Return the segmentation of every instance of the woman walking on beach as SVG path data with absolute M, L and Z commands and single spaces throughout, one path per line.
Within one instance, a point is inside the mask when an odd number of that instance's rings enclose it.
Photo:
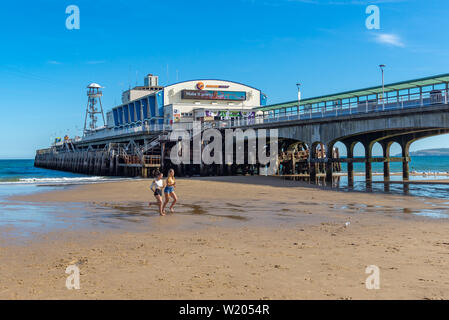
M 155 178 L 152 183 L 150 187 L 154 194 L 154 196 L 157 202 L 154 204 L 157 204 L 159 208 L 159 212 L 161 216 L 164 216 L 165 214 L 163 207 L 162 192 L 162 190 L 164 186 L 163 178 L 163 174 L 157 171 L 155 174 Z M 149 205 L 151 206 L 152 204 L 150 201 Z
M 174 191 L 176 184 L 174 174 L 174 170 L 170 169 L 168 173 L 168 176 L 166 180 L 166 186 L 164 190 L 165 196 L 165 202 L 162 208 L 162 211 L 165 212 L 165 208 L 170 200 L 170 196 L 173 200 L 173 201 L 170 207 L 170 212 L 173 213 L 174 211 L 174 207 L 178 199 Z

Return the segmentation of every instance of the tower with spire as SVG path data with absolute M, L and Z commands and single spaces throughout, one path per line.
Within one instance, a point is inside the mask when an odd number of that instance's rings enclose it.
M 95 83 L 91 83 L 87 88 L 87 92 L 88 100 L 86 111 L 84 127 L 84 136 L 88 135 L 95 132 L 98 129 L 97 124 L 97 114 L 101 114 L 103 120 L 103 124 L 105 124 L 105 119 L 101 101 L 102 93 L 102 88 L 99 84 Z

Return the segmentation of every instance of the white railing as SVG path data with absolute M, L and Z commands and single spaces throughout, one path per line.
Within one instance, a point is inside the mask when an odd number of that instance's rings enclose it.
M 426 107 L 441 104 L 447 105 L 449 101 L 449 96 L 447 90 L 439 90 L 439 94 L 434 94 L 427 92 L 391 97 L 353 102 L 349 101 L 345 103 L 319 106 L 307 105 L 288 109 L 295 109 L 290 111 L 278 109 L 262 116 L 257 116 L 250 118 L 237 118 L 230 120 L 215 121 L 206 125 L 210 127 L 225 128 L 230 128 L 250 126 L 258 124 L 272 123 L 299 120 L 308 120 L 320 118 L 326 118 L 350 115 L 372 113 L 397 110 Z
M 118 128 L 112 128 L 98 131 L 94 133 L 85 136 L 80 140 L 83 142 L 91 141 L 93 140 L 119 136 L 126 135 L 131 135 L 148 132 L 148 133 L 153 132 L 157 132 L 166 131 L 170 129 L 170 128 L 162 124 L 144 124 L 144 125 L 128 127 Z
M 440 90 L 435 93 L 435 91 L 393 96 L 370 100 L 370 99 L 354 101 L 350 100 L 346 103 L 319 105 L 303 105 L 289 109 L 297 109 L 288 111 L 283 109 L 278 109 L 262 116 L 257 116 L 245 118 L 238 118 L 227 120 L 208 121 L 202 123 L 202 130 L 210 128 L 230 128 L 243 127 L 261 124 L 283 122 L 297 120 L 308 120 L 320 118 L 324 118 L 389 111 L 431 106 L 438 104 L 448 104 L 449 98 L 447 90 Z M 193 129 L 193 123 L 185 123 L 182 122 L 169 125 L 165 124 L 146 124 L 134 126 L 100 130 L 82 138 L 83 142 L 125 135 L 133 135 L 141 133 L 153 133 L 185 130 L 189 131 Z

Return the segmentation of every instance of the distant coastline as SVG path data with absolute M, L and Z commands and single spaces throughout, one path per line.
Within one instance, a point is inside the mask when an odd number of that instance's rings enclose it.
M 412 152 L 410 152 L 410 156 L 449 156 L 449 148 L 435 148 L 433 149 L 425 149 Z M 401 156 L 401 154 L 397 154 L 396 156 Z

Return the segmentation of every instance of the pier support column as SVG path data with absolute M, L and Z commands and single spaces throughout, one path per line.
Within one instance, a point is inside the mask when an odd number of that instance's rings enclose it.
M 364 143 L 365 151 L 365 177 L 367 185 L 370 185 L 372 182 L 372 147 L 370 143 Z
M 117 154 L 118 155 L 114 155 L 114 161 L 115 163 L 114 168 L 115 176 L 119 176 L 119 155 Z
M 310 153 L 310 157 L 309 161 L 310 165 L 309 176 L 310 174 L 310 182 L 315 182 L 317 177 L 317 163 L 314 161 L 318 160 L 316 158 L 316 149 L 314 150 L 312 149 Z
M 390 179 L 390 163 L 388 159 L 390 157 L 385 157 L 386 159 L 384 163 L 384 179 L 385 181 L 389 181 Z
M 372 182 L 372 165 L 371 158 L 366 158 L 365 167 L 365 176 L 367 184 Z
M 176 169 L 175 171 L 177 176 L 182 176 L 182 171 L 183 173 L 182 166 L 181 164 L 177 164 L 179 165 L 175 165 Z
M 389 184 L 390 178 L 390 160 L 389 162 L 390 154 L 390 147 L 392 143 L 390 142 L 382 142 L 381 145 L 383 150 L 384 164 L 383 162 L 384 170 L 384 191 L 386 192 L 390 192 L 390 182 Z
M 352 161 L 350 160 L 349 160 L 347 164 L 348 184 L 349 187 L 353 187 L 354 183 L 354 165 Z M 346 148 L 347 152 L 347 158 L 349 159 L 353 159 L 354 158 L 353 151 L 354 147 L 354 143 L 345 143 Z
M 333 159 L 327 159 L 326 166 L 326 182 L 328 183 L 332 183 L 333 181 L 333 163 L 330 161 Z
M 317 166 L 316 168 L 316 163 L 311 161 L 315 160 L 316 159 L 311 159 L 310 170 L 310 178 L 311 182 L 314 182 L 316 180 L 317 174 L 316 170 Z
M 100 174 L 101 175 L 106 175 L 106 156 L 105 152 L 102 152 L 101 157 Z
M 113 151 L 115 150 L 111 151 L 109 161 L 109 174 L 111 177 L 114 173 L 115 157 L 115 151 Z
M 347 163 L 348 177 L 348 184 L 349 186 L 353 186 L 354 182 L 354 165 L 352 161 L 351 161 Z M 349 154 L 348 157 L 349 159 Z
M 224 174 L 224 169 L 225 171 L 224 167 L 226 167 L 222 164 L 221 164 L 219 165 L 218 166 L 218 174 L 219 176 L 223 176 Z
M 401 145 L 402 149 L 403 165 L 403 180 L 409 180 L 409 143 L 404 143 L 402 144 Z
M 390 160 L 389 162 L 390 154 L 390 147 L 392 143 L 390 142 L 382 142 L 381 144 L 383 151 L 383 156 L 385 160 L 383 164 L 384 166 L 384 181 L 389 181 L 390 179 Z
M 294 175 L 296 174 L 296 163 L 295 152 L 292 152 L 291 167 L 291 174 Z
M 309 171 L 310 181 L 311 183 L 315 183 L 317 178 L 317 172 L 319 169 L 319 165 L 316 161 L 318 160 L 318 155 L 317 148 L 318 144 L 314 143 L 310 144 L 309 161 Z
M 333 180 L 333 171 L 334 165 L 332 161 L 333 159 L 333 146 L 331 145 L 326 146 L 327 150 L 326 151 L 327 156 L 326 157 L 325 169 L 326 173 L 326 182 L 332 184 Z
M 405 180 L 409 180 L 409 162 L 406 160 L 404 160 L 403 165 L 403 179 Z
M 228 176 L 232 175 L 232 173 L 231 164 L 226 164 L 225 167 L 225 175 Z
M 88 152 L 87 161 L 87 166 L 86 173 L 90 175 L 91 173 L 92 175 L 92 166 L 93 168 L 92 161 L 92 152 Z

